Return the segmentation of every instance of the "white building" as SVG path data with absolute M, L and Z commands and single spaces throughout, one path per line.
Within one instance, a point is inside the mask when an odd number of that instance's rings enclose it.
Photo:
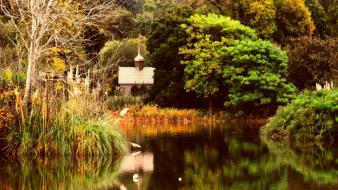
M 138 47 L 138 55 L 134 58 L 135 66 L 133 67 L 119 67 L 118 72 L 118 83 L 120 87 L 120 91 L 127 95 L 132 95 L 132 88 L 136 88 L 137 87 L 138 89 L 145 88 L 150 89 L 151 87 L 154 83 L 154 72 L 155 68 L 151 67 L 144 67 L 144 59 L 141 55 L 140 51 L 140 47 Z

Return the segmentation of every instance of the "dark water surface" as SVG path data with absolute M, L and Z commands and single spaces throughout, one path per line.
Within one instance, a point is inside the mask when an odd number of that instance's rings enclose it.
M 54 159 L 50 158 L 40 159 L 0 160 L 0 190 L 33 189 L 111 189 L 132 190 L 145 189 L 172 190 L 179 189 L 216 190 L 228 189 L 241 190 L 249 189 L 300 190 L 338 189 L 338 148 L 334 145 L 312 145 L 308 143 L 301 143 L 292 146 L 259 139 L 259 127 L 246 124 L 240 124 L 232 127 L 200 126 L 127 126 L 121 127 L 129 140 L 142 146 L 142 151 L 136 151 L 119 160 L 104 157 L 87 159 L 65 158 Z

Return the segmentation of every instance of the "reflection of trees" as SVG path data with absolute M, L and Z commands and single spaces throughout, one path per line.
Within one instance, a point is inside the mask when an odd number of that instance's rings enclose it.
M 330 147 L 324 147 L 324 145 L 318 144 L 309 143 L 297 144 L 292 146 L 287 144 L 274 141 L 268 139 L 264 139 L 264 142 L 268 145 L 269 151 L 276 155 L 278 161 L 284 164 L 289 166 L 296 171 L 300 173 L 304 176 L 304 180 L 310 182 L 314 181 L 317 184 L 332 184 L 337 185 L 336 188 L 338 187 L 338 153 L 337 149 Z
M 254 189 L 280 189 L 278 188 L 285 189 L 286 183 L 285 174 L 284 170 L 279 169 L 279 165 L 276 161 L 276 157 L 272 157 L 268 154 L 267 149 L 256 140 L 248 138 L 240 139 L 240 135 L 226 137 L 223 143 L 227 148 L 223 150 L 216 147 L 205 146 L 194 151 L 189 151 L 185 152 L 185 185 L 182 189 Z
M 78 159 L 69 157 L 67 158 L 61 158 L 49 160 L 50 159 L 40 159 L 32 160 L 25 158 L 15 162 L 10 162 L 0 163 L 0 185 L 6 189 L 49 189 L 54 190 L 58 189 L 62 190 L 75 189 L 97 189 L 118 187 L 116 180 L 120 163 L 120 161 L 115 161 L 111 158 L 104 157 L 92 159 L 88 158 L 84 159 Z
M 146 143 L 142 145 L 145 149 L 150 150 L 154 153 L 154 170 L 151 176 L 150 183 L 148 190 L 156 189 L 167 190 L 177 189 L 181 186 L 181 182 L 178 181 L 179 176 L 180 177 L 184 178 L 184 169 L 185 171 L 184 163 L 185 151 L 189 150 L 193 151 L 204 145 L 218 146 L 221 150 L 224 144 L 225 143 L 221 144 L 222 139 L 224 139 L 224 133 L 218 132 L 213 132 L 211 136 L 210 128 L 202 128 L 198 130 L 192 135 L 184 133 L 179 133 L 178 135 L 175 131 L 172 136 L 170 133 L 162 134 L 156 137 L 150 136 Z
M 214 190 L 215 189 L 237 189 L 241 190 L 250 189 L 264 189 L 283 190 L 287 189 L 292 190 L 305 189 L 309 190 L 316 189 L 337 189 L 337 171 L 338 157 L 337 153 L 332 150 L 323 148 L 303 147 L 297 145 L 298 148 L 282 145 L 278 146 L 273 143 L 269 143 L 268 146 L 259 139 L 258 128 L 253 129 L 242 127 L 222 128 L 196 128 L 192 131 L 186 133 L 170 132 L 169 131 L 158 133 L 153 132 L 149 133 L 144 133 L 143 139 L 140 143 L 145 150 L 151 151 L 154 155 L 154 169 L 146 186 L 148 190 L 157 189 L 165 190 L 178 189 Z M 331 181 L 333 185 L 322 184 Z M 182 177 L 182 183 L 177 179 Z

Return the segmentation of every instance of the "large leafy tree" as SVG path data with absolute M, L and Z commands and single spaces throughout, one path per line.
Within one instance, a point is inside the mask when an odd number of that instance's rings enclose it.
M 189 24 L 183 24 L 182 28 L 189 34 L 188 43 L 180 49 L 180 53 L 184 55 L 184 59 L 181 63 L 185 65 L 185 90 L 197 93 L 197 95 L 207 98 L 212 101 L 213 97 L 222 96 L 226 107 L 245 110 L 249 112 L 258 107 L 263 107 L 267 105 L 275 105 L 287 102 L 289 98 L 288 94 L 292 94 L 295 90 L 294 86 L 286 83 L 287 65 L 287 54 L 267 41 L 259 40 L 258 41 L 254 30 L 230 18 L 213 14 L 206 15 L 194 15 L 188 19 Z
M 182 24 L 187 22 L 186 19 L 192 15 L 192 8 L 185 6 L 174 6 L 176 7 L 169 8 L 165 14 L 154 21 L 151 27 L 151 32 L 147 37 L 148 39 L 146 44 L 152 66 L 156 68 L 154 77 L 155 83 L 150 94 L 151 99 L 160 105 L 165 106 L 187 106 L 195 101 L 195 95 L 188 93 L 184 90 L 184 66 L 179 63 L 183 56 L 178 55 L 180 47 L 186 44 L 188 35 L 185 32 L 180 26 Z
M 233 20 L 228 17 L 221 16 L 214 14 L 209 14 L 208 16 L 202 15 L 195 15 L 187 19 L 189 23 L 182 26 L 189 35 L 188 42 L 180 50 L 180 54 L 185 55 L 182 64 L 186 66 L 184 71 L 185 75 L 185 89 L 188 91 L 192 91 L 205 98 L 209 98 L 210 106 L 214 98 L 227 94 L 227 88 L 224 84 L 223 75 L 223 71 L 224 67 L 223 60 L 225 56 L 225 52 L 223 47 L 232 46 L 235 42 L 235 40 L 247 38 L 255 39 L 256 35 L 254 30 L 241 24 L 237 21 Z
M 287 82 L 287 64 L 288 58 L 286 53 L 279 48 L 274 46 L 270 41 L 245 39 L 237 42 L 234 46 L 225 48 L 225 52 L 230 60 L 226 65 L 223 71 L 223 75 L 225 82 L 229 87 L 228 99 L 225 103 L 225 106 L 235 108 L 245 109 L 247 111 L 253 111 L 257 108 L 275 107 L 275 106 L 287 103 L 293 96 L 296 90 L 295 86 Z

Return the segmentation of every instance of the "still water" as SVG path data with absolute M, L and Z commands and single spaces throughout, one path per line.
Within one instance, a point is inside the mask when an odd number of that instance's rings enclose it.
M 301 143 L 297 145 L 286 145 L 259 138 L 259 130 L 257 126 L 246 124 L 233 124 L 226 126 L 187 126 L 163 125 L 151 126 L 147 125 L 135 126 L 125 126 L 121 127 L 129 142 L 140 144 L 142 148 L 133 152 L 118 160 L 106 157 L 86 159 L 74 158 L 21 159 L 17 160 L 0 159 L 0 190 L 8 190 L 25 189 L 29 190 L 42 189 L 86 189 L 157 190 L 193 189 L 202 190 L 225 190 L 229 189 L 240 190 L 250 189 L 293 190 L 317 190 L 322 189 L 328 190 L 333 189 L 338 190 L 338 149 L 336 145 L 331 145 Z

